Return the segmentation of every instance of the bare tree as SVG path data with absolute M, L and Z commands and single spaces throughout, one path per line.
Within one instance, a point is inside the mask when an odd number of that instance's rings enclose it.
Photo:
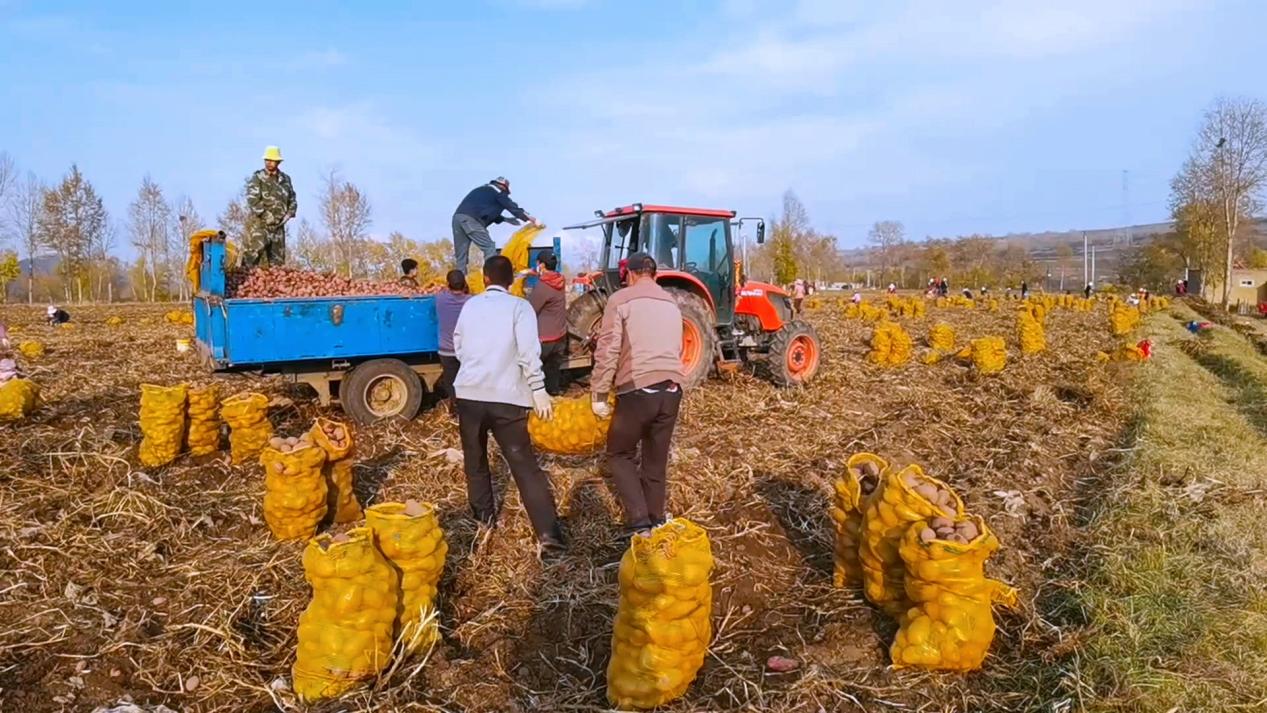
M 152 302 L 157 300 L 160 280 L 166 281 L 167 255 L 172 229 L 172 212 L 160 188 L 147 174 L 142 181 L 135 199 L 128 207 L 130 241 L 144 262 L 147 275 L 143 290 L 144 297 Z
M 905 230 L 903 225 L 900 221 L 886 220 L 874 223 L 868 234 L 868 240 L 877 247 L 881 264 L 880 275 L 880 282 L 884 283 L 886 274 L 890 269 L 900 247 L 905 240 Z
M 110 243 L 108 214 L 101 199 L 89 181 L 83 177 L 77 166 L 73 166 L 57 187 L 44 191 L 37 226 L 40 243 L 54 251 L 59 258 L 58 271 L 62 275 L 67 299 L 71 298 L 71 284 L 75 285 L 77 298 L 82 301 L 84 272 L 101 248 Z
M 17 182 L 17 169 L 14 161 L 10 155 L 6 152 L 0 152 L 0 204 L 3 204 L 8 197 L 11 191 L 14 190 Z M 0 231 L 0 243 L 6 237 L 4 231 Z
M 363 244 L 367 237 L 367 231 L 372 222 L 372 210 L 367 197 L 351 182 L 341 180 L 336 169 L 331 169 L 322 178 L 324 191 L 319 195 L 322 219 L 336 256 L 336 268 L 351 277 L 355 267 L 358 273 L 364 273 L 366 266 L 361 258 Z
M 225 233 L 227 239 L 236 245 L 240 247 L 245 235 L 245 228 L 249 213 L 246 203 L 244 189 L 230 200 L 224 209 L 217 217 L 218 228 Z
M 319 235 L 307 219 L 299 219 L 294 247 L 294 260 L 296 264 L 305 269 L 323 272 L 333 271 L 334 261 L 331 247 L 329 242 Z
M 34 281 L 35 261 L 41 245 L 38 230 L 39 220 L 45 187 L 33 173 L 28 173 L 24 179 L 16 183 L 7 203 L 5 217 L 9 231 L 16 237 L 27 261 L 27 294 L 29 303 L 34 301 Z
M 1254 215 L 1260 206 L 1259 194 L 1267 184 L 1267 107 L 1259 100 L 1221 97 L 1207 111 L 1190 158 L 1196 179 L 1204 179 L 1217 202 L 1225 250 L 1222 304 L 1225 309 L 1230 305 L 1232 261 L 1236 247 L 1235 240 L 1241 221 Z

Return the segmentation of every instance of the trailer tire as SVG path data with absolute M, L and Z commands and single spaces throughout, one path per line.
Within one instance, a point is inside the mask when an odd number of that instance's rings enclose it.
M 426 389 L 417 373 L 408 365 L 398 359 L 375 359 L 360 364 L 351 371 L 340 386 L 340 400 L 345 412 L 356 423 L 364 425 L 387 419 L 410 420 L 418 413 Z

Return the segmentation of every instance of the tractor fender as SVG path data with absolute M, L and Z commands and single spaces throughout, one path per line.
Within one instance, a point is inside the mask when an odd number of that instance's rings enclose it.
M 747 282 L 739 291 L 735 309 L 736 315 L 749 315 L 756 318 L 764 332 L 775 332 L 783 328 L 793 316 L 789 313 L 784 316 L 783 312 L 789 312 L 786 308 L 781 311 L 775 299 L 786 305 L 787 293 L 777 286 L 760 282 Z

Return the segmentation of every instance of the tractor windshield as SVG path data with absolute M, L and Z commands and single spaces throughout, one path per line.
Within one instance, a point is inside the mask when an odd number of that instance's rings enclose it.
M 682 216 L 666 214 L 644 214 L 642 222 L 638 249 L 645 251 L 654 258 L 659 269 L 677 269 L 679 265 L 679 250 L 682 220 Z

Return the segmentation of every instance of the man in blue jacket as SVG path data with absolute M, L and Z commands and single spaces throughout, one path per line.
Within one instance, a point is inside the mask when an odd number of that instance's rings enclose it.
M 510 184 L 504 177 L 499 177 L 470 191 L 456 209 L 452 221 L 452 225 L 455 254 L 455 267 L 465 273 L 468 268 L 470 246 L 473 242 L 482 252 L 482 262 L 498 253 L 486 227 L 494 223 L 509 222 L 516 226 L 522 221 L 541 224 L 510 198 Z M 508 219 L 502 215 L 503 211 L 509 212 L 512 217 Z

